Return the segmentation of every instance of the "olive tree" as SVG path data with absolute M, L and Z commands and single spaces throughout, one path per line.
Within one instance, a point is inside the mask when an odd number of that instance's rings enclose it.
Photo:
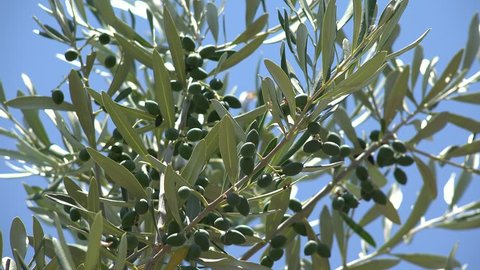
M 166 1 L 48 0 L 49 7 L 41 6 L 56 24 L 48 25 L 37 19 L 39 35 L 70 47 L 61 58 L 73 65 L 49 96 L 39 96 L 27 79 L 28 93 L 18 92 L 7 100 L 4 90 L 0 91 L 0 115 L 12 122 L 12 128 L 2 128 L 0 134 L 16 142 L 16 150 L 0 149 L 0 154 L 8 158 L 18 172 L 1 177 L 39 175 L 49 180 L 47 187 L 25 186 L 33 216 L 33 228 L 26 228 L 19 218 L 13 220 L 10 233 L 13 258 L 3 257 L 4 269 L 255 269 L 331 269 L 330 256 L 335 253 L 341 258 L 339 269 L 388 269 L 404 261 L 428 268 L 456 269 L 462 265 L 455 258 L 455 246 L 449 254 L 395 252 L 396 247 L 407 243 L 418 232 L 435 226 L 449 230 L 471 229 L 480 227 L 479 201 L 458 205 L 473 177 L 478 175 L 480 141 L 475 137 L 480 130 L 480 120 L 443 109 L 442 102 L 480 104 L 480 93 L 468 89 L 480 79 L 480 73 L 469 71 L 477 57 L 480 41 L 478 16 L 473 17 L 466 46 L 455 54 L 442 71 L 436 71 L 436 60 L 425 59 L 421 43 L 428 31 L 399 50 L 392 49 L 399 32 L 399 21 L 409 2 L 405 0 L 393 0 L 383 7 L 374 0 L 351 0 L 346 10 L 337 10 L 336 0 L 286 0 L 283 6 L 271 7 L 281 1 L 246 0 L 245 27 L 241 34 L 227 41 L 226 26 L 235 23 L 222 15 L 228 2 L 195 0 Z M 439 192 L 436 171 L 441 166 L 460 173 L 444 190 L 448 205 L 441 216 L 420 222 Z M 455 136 L 438 155 L 425 149 L 421 142 L 441 132 L 446 124 L 456 126 L 471 134 L 467 141 Z M 277 59 L 259 59 L 259 66 L 246 71 L 232 68 L 263 48 L 279 50 Z M 401 204 L 402 190 L 410 175 L 420 176 L 423 182 L 413 206 Z M 229 81 L 228 72 L 245 72 L 258 82 L 254 90 L 240 89 L 232 95 L 234 81 Z M 382 223 L 384 239 L 372 236 L 369 225 Z M 353 242 L 361 247 L 360 257 L 346 256 Z M 313 195 L 300 200 L 305 189 L 298 189 L 303 185 L 317 188 Z M 403 62 L 398 57 L 410 50 L 413 56 L 411 64 Z M 411 207 L 410 214 L 401 221 L 397 209 Z M 53 226 L 58 234 L 52 238 L 44 233 L 45 226 Z M 135 30 L 137 21 L 145 24 L 143 31 Z M 57 129 L 52 132 L 44 127 L 47 121 Z M 72 234 L 72 241 L 66 240 L 65 233 Z

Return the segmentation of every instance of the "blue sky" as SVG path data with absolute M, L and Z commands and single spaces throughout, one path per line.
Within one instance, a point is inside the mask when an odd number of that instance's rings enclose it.
M 0 35 L 3 39 L 0 43 L 0 78 L 7 93 L 7 98 L 12 98 L 17 89 L 25 89 L 20 76 L 23 72 L 29 75 L 41 95 L 49 95 L 51 91 L 70 69 L 70 65 L 61 61 L 55 57 L 55 53 L 62 53 L 68 48 L 36 35 L 31 30 L 38 28 L 31 16 L 35 15 L 41 18 L 46 18 L 42 11 L 34 1 L 7 1 L 0 10 Z M 401 30 L 400 37 L 397 41 L 397 48 L 405 45 L 414 40 L 428 28 L 433 29 L 422 43 L 427 58 L 440 57 L 439 68 L 443 68 L 452 56 L 465 45 L 469 23 L 473 15 L 480 10 L 480 2 L 475 0 L 451 1 L 444 0 L 430 1 L 416 1 L 412 0 L 401 21 Z M 459 243 L 458 257 L 460 261 L 469 264 L 469 269 L 480 269 L 480 258 L 478 254 L 478 243 L 480 239 L 480 230 L 475 231 L 453 232 L 434 230 L 420 234 L 409 246 L 402 246 L 399 250 L 403 252 L 422 252 L 426 251 L 447 255 L 455 241 Z M 45 181 L 37 176 L 26 179 L 0 181 L 0 228 L 4 236 L 4 251 L 7 247 L 10 223 L 14 216 L 20 216 L 27 225 L 27 230 L 31 231 L 31 214 L 25 206 L 22 182 L 27 182 L 32 185 L 44 185 Z M 239 89 L 249 89 L 253 87 L 254 77 L 251 73 L 252 65 L 256 64 L 258 57 L 238 66 L 230 76 L 230 82 L 237 85 Z M 240 8 L 234 3 L 232 6 L 227 6 L 231 16 L 237 16 L 239 23 L 229 26 L 229 34 L 230 38 L 240 32 L 243 25 L 243 12 L 234 12 Z M 478 198 L 478 191 L 480 190 L 479 177 L 475 175 L 471 190 L 462 201 L 464 203 Z M 417 181 L 404 189 L 405 203 L 412 202 L 419 186 Z M 442 213 L 446 207 L 440 194 L 435 204 L 427 216 L 433 217 Z M 444 136 L 426 146 L 437 152 L 435 144 L 444 145 L 453 134 L 447 132 Z M 267 57 L 277 59 L 278 52 L 264 49 L 262 53 Z M 439 190 L 441 190 L 448 176 L 439 174 Z M 0 160 L 0 173 L 10 171 Z M 465 111 L 465 108 L 460 108 L 452 104 L 447 109 Z M 405 207 L 401 214 L 404 220 L 408 214 L 408 207 Z M 2 142 L 3 138 L 0 138 L 0 147 L 10 148 Z M 4 127 L 6 122 L 0 119 L 0 126 Z M 403 58 L 409 61 L 410 53 Z M 272 1 L 280 5 L 283 1 Z M 379 1 L 383 6 L 386 1 Z M 480 115 L 477 107 L 476 115 Z M 479 67 L 477 60 L 475 68 Z

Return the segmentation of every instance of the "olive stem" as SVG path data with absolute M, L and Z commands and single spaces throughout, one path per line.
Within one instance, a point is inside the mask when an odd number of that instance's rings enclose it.
M 418 149 L 414 147 L 408 146 L 407 147 L 409 150 L 427 157 L 433 160 L 444 163 L 448 164 L 455 167 L 460 168 L 468 172 L 478 174 L 480 175 L 480 170 L 450 161 L 451 160 L 441 158 L 426 152 Z

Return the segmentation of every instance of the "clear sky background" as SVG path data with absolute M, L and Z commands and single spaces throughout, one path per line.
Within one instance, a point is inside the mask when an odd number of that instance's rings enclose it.
M 35 15 L 43 19 L 47 18 L 34 1 L 5 1 L 0 9 L 0 78 L 7 93 L 7 98 L 13 98 L 17 89 L 25 89 L 21 79 L 21 73 L 29 74 L 40 95 L 50 95 L 50 92 L 70 69 L 70 65 L 61 61 L 55 57 L 55 53 L 62 53 L 68 48 L 55 42 L 35 35 L 32 30 L 38 28 L 31 16 Z M 480 10 L 480 2 L 476 0 L 449 1 L 445 0 L 411 0 L 401 21 L 401 33 L 395 48 L 402 47 L 414 40 L 428 28 L 433 29 L 422 43 L 427 59 L 438 55 L 441 59 L 438 66 L 441 70 L 454 54 L 465 45 L 469 23 L 473 15 Z M 478 256 L 478 243 L 480 243 L 480 230 L 456 232 L 435 229 L 419 234 L 410 245 L 403 245 L 397 250 L 403 252 L 428 252 L 448 255 L 454 243 L 459 243 L 457 257 L 460 261 L 469 265 L 469 269 L 480 269 L 480 256 Z M 22 186 L 22 182 L 41 186 L 45 185 L 45 181 L 37 176 L 25 179 L 0 180 L 0 228 L 4 236 L 4 253 L 9 254 L 8 245 L 8 237 L 11 219 L 19 215 L 27 225 L 27 231 L 31 232 L 31 214 L 26 207 L 24 200 L 26 196 Z M 251 90 L 254 85 L 254 76 L 251 70 L 259 58 L 252 59 L 237 67 L 230 77 L 230 87 L 237 85 L 240 90 Z M 244 10 L 241 1 L 233 0 L 227 6 L 229 36 L 231 38 L 240 32 L 244 26 Z M 404 190 L 404 205 L 400 212 L 403 221 L 409 213 L 408 203 L 412 203 L 422 180 L 412 178 Z M 438 151 L 448 144 L 449 137 L 467 136 L 469 134 L 460 134 L 452 129 L 433 142 L 425 145 L 433 152 Z M 474 180 L 461 204 L 478 199 L 480 192 L 479 176 L 474 176 Z M 442 214 L 445 208 L 441 193 L 428 213 L 426 218 L 431 218 Z M 439 192 L 443 191 L 443 186 L 450 176 L 448 168 L 440 171 L 438 180 Z M 266 46 L 261 53 L 268 58 L 278 59 L 278 50 L 269 50 Z M 468 109 L 457 103 L 449 105 L 446 109 L 464 112 Z M 382 233 L 369 230 L 378 242 L 382 242 Z M 9 172 L 9 168 L 0 159 L 0 173 Z M 0 148 L 11 148 L 7 141 L 0 137 Z M 334 256 L 332 265 L 337 266 L 337 250 L 333 249 Z M 480 113 L 477 106 L 476 111 L 470 111 L 470 116 L 475 115 L 477 120 Z M 283 1 L 266 1 L 270 5 L 282 5 Z M 411 265 L 403 265 L 401 269 L 416 269 Z M 7 123 L 0 118 L 0 126 L 6 127 Z M 404 56 L 405 62 L 409 61 L 411 54 Z M 339 0 L 339 11 L 343 12 L 343 6 Z M 351 259 L 357 256 L 354 252 L 350 252 Z M 479 70 L 478 60 L 473 68 Z M 276 13 L 272 17 L 276 23 Z M 383 6 L 386 1 L 379 1 Z M 239 23 L 229 24 L 235 20 Z M 41 1 L 45 6 L 47 1 Z M 323 203 L 330 203 L 327 199 Z

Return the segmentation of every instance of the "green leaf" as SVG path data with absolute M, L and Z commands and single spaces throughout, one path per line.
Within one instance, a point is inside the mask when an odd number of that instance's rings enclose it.
M 397 265 L 400 261 L 401 260 L 393 259 L 370 259 L 372 260 L 363 261 L 359 263 L 348 265 L 348 269 L 351 270 L 373 270 L 371 269 L 380 270 L 385 270 L 390 269 Z
M 467 230 L 480 228 L 480 215 L 477 213 L 474 214 L 469 216 L 464 217 L 460 217 L 437 224 L 436 227 L 437 227 L 450 230 Z
M 391 254 L 394 256 L 411 263 L 424 268 L 433 269 L 443 269 L 448 259 L 448 257 L 437 255 L 421 253 L 412 253 L 410 254 Z M 459 262 L 455 260 L 455 264 L 456 268 L 461 266 Z
M 128 169 L 109 158 L 104 156 L 92 148 L 86 148 L 91 157 L 105 172 L 115 183 L 125 188 L 129 192 L 134 195 L 138 198 L 146 198 L 147 194 L 141 185 L 132 173 Z
M 202 264 L 206 266 L 210 269 L 221 270 L 266 270 L 271 269 L 264 266 L 254 263 L 235 259 L 227 254 L 220 252 L 209 250 L 210 251 L 202 252 L 201 258 L 199 259 Z
M 277 228 L 280 224 L 286 211 L 288 207 L 290 197 L 291 189 L 287 189 L 283 191 L 272 196 L 268 209 L 270 211 L 275 211 L 275 213 L 267 216 L 265 224 L 265 237 L 266 241 L 271 239 L 277 232 Z
M 218 33 L 219 29 L 218 24 L 218 12 L 217 8 L 215 4 L 209 1 L 206 5 L 206 19 L 210 30 L 212 34 L 215 41 L 216 42 L 218 42 Z
M 287 74 L 283 71 L 281 67 L 280 67 L 270 60 L 266 59 L 264 63 L 269 72 L 277 84 L 287 101 L 292 116 L 294 116 L 296 111 L 296 107 L 295 94 L 293 86 Z
M 296 34 L 297 50 L 297 54 L 299 62 L 299 64 L 303 72 L 306 76 L 308 76 L 307 72 L 307 50 L 308 36 L 309 36 L 307 27 L 302 23 L 301 23 L 297 29 Z
M 325 205 L 322 209 L 320 216 L 320 233 L 321 241 L 330 247 L 332 247 L 333 241 L 333 234 L 334 230 L 332 221 L 332 217 L 329 212 L 328 207 Z
M 143 119 L 149 121 L 154 121 L 156 117 L 143 110 L 141 110 L 134 108 L 128 107 L 121 105 L 117 104 L 117 106 L 132 122 L 137 120 L 139 117 L 139 119 Z M 101 94 L 97 92 L 92 89 L 88 89 L 89 93 L 95 101 L 101 105 L 101 106 L 105 106 Z
M 61 223 L 57 213 L 55 211 L 53 214 L 53 218 L 57 233 L 59 238 L 58 239 L 54 238 L 52 238 L 53 247 L 58 260 L 61 267 L 61 269 L 68 270 L 73 270 L 74 268 L 74 260 L 73 260 L 71 252 L 66 243 L 61 225 Z
M 233 184 L 237 181 L 238 171 L 239 163 L 238 165 L 237 143 L 234 128 L 234 121 L 230 115 L 225 115 L 222 119 L 220 123 L 220 130 L 222 131 L 222 135 L 218 139 L 218 143 L 223 162 L 227 173 L 232 184 Z
M 375 204 L 375 206 L 378 210 L 384 216 L 391 221 L 396 224 L 401 224 L 401 221 L 397 211 L 393 205 L 390 200 L 387 200 L 387 205 Z
M 260 0 L 247 0 L 246 2 L 245 21 L 246 26 L 248 27 L 252 22 L 258 9 L 260 2 Z
M 214 154 L 218 150 L 219 146 L 219 135 L 221 123 L 221 121 L 219 121 L 213 126 L 205 137 L 204 139 L 206 143 L 206 156 L 210 156 Z
M 126 117 L 124 113 L 119 109 L 119 105 L 112 101 L 111 97 L 106 93 L 102 91 L 102 97 L 103 103 L 112 120 L 115 124 L 118 130 L 121 134 L 123 138 L 128 144 L 132 149 L 142 156 L 146 156 L 147 152 L 146 148 L 142 141 L 135 131 L 126 121 Z
M 361 41 L 360 38 L 361 28 L 361 24 L 363 15 L 362 10 L 362 2 L 360 1 L 352 1 L 353 3 L 353 19 L 354 17 L 353 31 L 352 50 L 356 49 L 358 45 Z
M 3 257 L 3 235 L 1 230 L 0 232 L 0 257 L 4 258 Z
M 137 60 L 149 68 L 153 68 L 153 62 L 151 53 L 131 40 L 125 38 L 115 33 L 114 35 L 115 39 L 118 43 L 125 53 L 125 57 L 123 63 L 117 68 L 117 72 L 119 72 L 117 81 L 115 80 L 116 74 L 112 83 L 115 86 L 111 86 L 112 90 L 109 89 L 109 94 L 114 92 L 113 88 L 117 86 L 121 82 L 122 74 L 127 72 L 127 66 L 123 65 L 130 65 L 126 61 L 128 55 L 128 59 L 133 59 Z
M 388 183 L 388 181 L 385 176 L 385 175 L 382 174 L 378 167 L 373 165 L 368 162 L 367 163 L 367 168 L 371 179 L 373 183 L 375 183 L 376 186 L 380 188 L 384 186 Z
M 431 29 L 428 29 L 418 38 L 410 44 L 399 50 L 388 55 L 387 54 L 387 58 L 388 60 L 393 59 L 399 56 L 412 49 L 417 47 L 423 39 L 424 39 Z
M 6 100 L 5 92 L 2 81 L 0 79 L 0 104 L 3 104 Z
M 35 261 L 36 265 L 39 269 L 43 269 L 44 266 L 45 268 L 45 257 L 44 251 L 42 248 L 44 237 L 44 233 L 40 223 L 37 218 L 33 215 L 33 239 L 34 243 L 33 244 L 35 251 Z M 0 257 L 2 256 L 1 249 L 0 247 Z M 0 235 L 0 246 L 2 241 L 2 240 Z
M 116 69 L 111 83 L 107 92 L 109 96 L 113 96 L 120 88 L 121 86 L 125 81 L 130 71 L 132 62 L 132 52 L 128 52 L 129 49 L 125 48 L 131 45 L 128 43 L 130 45 L 121 45 L 122 47 L 127 53 L 124 53 L 122 58 L 123 58 L 121 62 Z M 151 56 L 147 58 L 151 59 Z
M 160 108 L 161 113 L 164 118 L 167 128 L 174 127 L 175 121 L 175 115 L 174 100 L 173 95 L 170 84 L 169 73 L 165 66 L 164 62 L 162 58 L 158 52 L 155 49 L 153 53 L 154 75 L 155 82 L 154 85 L 155 99 L 158 103 Z
M 407 67 L 402 68 L 394 83 L 393 87 L 387 92 L 385 93 L 384 104 L 384 114 L 383 118 L 387 126 L 388 126 L 397 113 L 397 112 L 402 110 L 403 101 L 407 92 L 408 88 L 409 70 L 410 72 L 409 66 L 405 66 Z
M 191 157 L 188 162 L 182 170 L 181 175 L 192 187 L 196 180 L 204 168 L 205 165 L 209 158 L 209 155 L 207 158 L 207 147 L 206 143 L 203 138 L 194 148 Z
M 278 99 L 276 95 L 277 91 L 273 81 L 271 78 L 267 77 L 267 78 L 262 79 L 261 88 L 262 92 L 262 96 L 265 104 L 269 110 L 272 115 L 273 120 L 283 129 L 284 129 L 283 124 L 281 120 L 283 114 L 279 104 Z
M 423 49 L 424 48 L 420 45 L 415 48 L 413 61 L 412 62 L 411 82 L 411 89 L 414 89 L 420 72 L 420 68 L 422 61 L 424 57 Z
M 448 118 L 448 113 L 439 113 L 430 118 L 425 126 L 421 128 L 418 132 L 409 142 L 409 143 L 414 144 L 416 144 L 423 139 L 427 138 L 432 136 L 439 131 L 446 125 Z
M 479 15 L 475 14 L 471 21 L 469 28 L 468 40 L 467 41 L 465 52 L 462 69 L 470 69 L 473 63 L 477 56 L 478 51 L 480 46 L 480 40 L 479 23 L 480 25 L 479 19 Z
M 100 209 L 100 202 L 99 200 L 101 196 L 100 197 L 100 192 L 98 188 L 99 187 L 95 178 L 92 177 L 90 181 L 88 197 L 86 198 L 88 199 L 87 204 L 87 209 L 92 212 L 96 213 L 101 210 Z
M 458 181 L 454 189 L 453 194 L 450 205 L 450 209 L 452 209 L 454 205 L 456 205 L 461 198 L 462 198 L 464 194 L 471 182 L 473 177 L 472 178 L 472 173 L 469 172 L 465 170 L 462 170 L 458 179 Z M 475 159 L 470 156 L 466 160 L 464 164 L 469 167 L 473 166 L 473 160 Z
M 467 93 L 458 95 L 452 98 L 452 100 L 453 100 L 466 103 L 476 104 L 480 104 L 480 92 L 477 92 L 473 93 Z
M 6 101 L 5 104 L 6 106 L 22 109 L 51 109 L 65 111 L 74 111 L 74 106 L 68 102 L 64 102 L 60 104 L 54 103 L 51 97 L 41 96 L 22 96 Z
M 25 226 L 24 224 L 19 217 L 15 217 L 12 221 L 10 231 L 10 245 L 13 255 L 15 250 L 17 250 L 19 255 L 22 259 L 26 257 L 25 256 L 27 251 L 28 244 L 27 243 L 27 236 Z
M 462 156 L 473 154 L 480 152 L 480 140 L 477 140 L 466 144 L 457 148 L 455 148 L 447 153 L 446 157 L 448 158 Z
M 268 35 L 269 34 L 265 33 L 257 36 L 256 38 L 236 52 L 226 59 L 224 63 L 222 64 L 221 69 L 217 69 L 217 73 L 228 69 L 239 63 L 246 58 L 256 51 L 263 42 Z
M 346 111 L 343 107 L 340 107 L 335 110 L 333 118 L 343 131 L 350 141 L 354 144 L 356 148 L 360 148 L 357 137 L 356 132 L 353 126 L 352 125 L 352 121 L 350 117 Z
M 252 24 L 248 25 L 247 29 L 238 36 L 235 39 L 232 43 L 232 44 L 236 44 L 243 43 L 248 41 L 257 35 L 266 25 L 268 21 L 268 14 L 266 13 L 261 16 L 256 20 Z
M 300 260 L 301 256 L 300 254 L 301 250 L 301 246 L 299 237 L 294 237 L 285 248 L 285 253 L 287 265 L 286 269 L 301 269 L 301 264 Z
M 454 268 L 458 267 L 456 264 L 456 263 L 461 264 L 455 260 L 455 255 L 457 251 L 458 247 L 458 243 L 454 243 L 456 244 L 453 246 L 451 251 L 447 259 L 447 261 L 445 264 L 445 270 L 454 270 Z
M 120 242 L 118 248 L 118 252 L 115 265 L 115 270 L 123 270 L 126 262 L 127 250 L 127 233 L 124 233 L 121 237 Z
M 95 216 L 94 220 L 90 227 L 90 230 L 88 238 L 88 246 L 85 258 L 85 270 L 91 270 L 98 269 L 97 264 L 99 261 L 100 256 L 101 240 L 102 236 L 103 220 L 102 213 L 98 212 Z
M 178 79 L 183 85 L 186 82 L 185 69 L 185 64 L 183 48 L 181 42 L 177 29 L 169 11 L 165 6 L 163 10 L 164 20 L 164 31 L 168 42 L 169 48 L 171 52 L 171 55 Z
M 374 240 L 370 234 L 366 231 L 352 219 L 344 213 L 342 212 L 340 212 L 340 214 L 343 219 L 348 226 L 358 235 L 365 241 L 369 244 L 374 247 L 376 247 L 376 244 Z
M 37 110 L 22 109 L 21 111 L 22 111 L 26 125 L 32 129 L 32 135 L 37 138 L 46 146 L 51 144 L 49 137 L 46 131 L 42 121 L 40 119 L 39 115 L 39 111 Z M 23 93 L 19 92 L 18 91 L 17 96 L 23 96 Z
M 178 224 L 182 224 L 183 223 L 179 213 L 179 207 L 177 201 L 177 193 L 178 187 L 175 186 L 180 184 L 186 180 L 178 179 L 182 177 L 176 173 L 173 169 L 171 165 L 166 166 L 164 181 L 162 181 L 164 186 L 166 203 L 169 208 L 170 212 Z
M 75 111 L 83 130 L 84 131 L 90 145 L 95 145 L 95 131 L 94 127 L 92 111 L 90 99 L 78 74 L 76 70 L 71 70 L 68 77 L 70 94 Z
M 324 84 L 330 77 L 330 68 L 333 62 L 335 45 L 336 34 L 337 30 L 336 17 L 336 1 L 329 1 L 323 18 L 322 29 L 321 41 L 322 55 L 322 71 L 323 77 L 322 77 Z
M 423 180 L 424 184 L 430 193 L 431 197 L 431 198 L 435 199 L 437 195 L 437 187 L 436 178 L 434 174 L 430 168 L 420 159 L 415 156 L 414 157 L 415 163 L 416 163 Z
M 472 133 L 480 133 L 480 121 L 477 121 L 471 118 L 470 118 L 455 114 L 449 112 L 448 115 L 448 122 L 451 123 Z
M 235 134 L 239 140 L 243 141 L 247 138 L 244 131 L 237 121 L 235 120 L 234 119 L 230 113 L 218 100 L 213 99 L 210 101 L 211 105 L 215 110 L 219 116 L 221 118 L 222 118 L 226 115 L 230 115 L 229 116 L 233 121 L 233 126 L 235 133 Z

